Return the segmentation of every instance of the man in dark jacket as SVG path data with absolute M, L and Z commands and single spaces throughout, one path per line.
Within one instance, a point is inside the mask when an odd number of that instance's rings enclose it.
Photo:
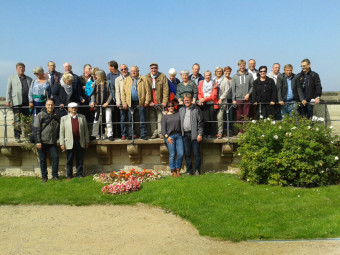
M 198 85 L 201 80 L 204 80 L 204 77 L 199 73 L 200 69 L 200 65 L 198 63 L 194 63 L 192 67 L 192 73 L 193 74 L 189 75 L 189 80 L 196 81 L 194 82 Z
M 291 116 L 292 112 L 295 108 L 297 102 L 299 102 L 303 100 L 303 95 L 302 88 L 301 86 L 297 84 L 296 79 L 297 76 L 292 72 L 294 67 L 290 64 L 286 64 L 284 67 L 284 73 L 278 75 L 277 80 L 276 87 L 277 85 L 277 95 L 279 104 L 281 107 L 281 113 L 282 117 L 287 114 Z
M 301 111 L 301 115 L 308 117 L 306 118 L 311 118 L 313 115 L 313 108 L 314 104 L 319 104 L 320 102 L 320 98 L 322 94 L 322 88 L 320 79 L 319 74 L 311 70 L 310 65 L 310 61 L 309 59 L 305 59 L 301 61 L 301 65 L 302 71 L 297 76 L 297 84 L 302 87 L 303 95 L 302 106 L 300 110 Z
M 39 154 L 41 172 L 42 176 L 42 182 L 46 182 L 48 180 L 47 173 L 47 162 L 46 164 L 47 152 L 49 151 L 51 157 L 52 163 L 52 179 L 58 181 L 59 181 L 58 174 L 58 170 L 59 158 L 57 150 L 57 142 L 59 135 L 59 123 L 60 121 L 58 115 L 54 111 L 54 103 L 53 99 L 48 99 L 45 106 L 47 111 L 43 110 L 35 117 L 33 130 L 37 149 Z
M 183 138 L 184 149 L 186 160 L 187 175 L 193 175 L 195 172 L 197 177 L 200 173 L 201 158 L 200 157 L 200 144 L 199 144 L 202 140 L 204 123 L 202 114 L 200 108 L 194 104 L 192 104 L 192 98 L 191 94 L 184 94 L 184 103 L 185 107 L 181 107 L 179 111 L 181 123 L 181 130 Z M 191 154 L 191 150 L 193 150 L 195 163 L 195 171 L 194 173 L 192 167 Z

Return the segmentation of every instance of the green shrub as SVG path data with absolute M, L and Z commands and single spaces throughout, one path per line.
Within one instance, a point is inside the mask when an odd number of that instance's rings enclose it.
M 319 119 L 310 120 L 296 116 L 290 117 L 286 116 L 283 121 L 274 121 L 270 119 L 261 119 L 258 121 L 253 120 L 246 125 L 244 133 L 240 135 L 239 145 L 236 154 L 242 157 L 240 165 L 241 169 L 241 178 L 255 184 L 268 184 L 284 186 L 290 185 L 300 187 L 309 187 L 339 183 L 340 177 L 340 166 L 339 162 L 340 152 L 339 146 L 335 146 L 339 138 L 331 134 L 332 127 L 325 128 L 322 121 Z

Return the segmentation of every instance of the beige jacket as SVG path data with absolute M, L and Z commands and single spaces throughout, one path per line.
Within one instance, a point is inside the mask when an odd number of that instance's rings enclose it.
M 73 138 L 72 127 L 71 118 L 69 114 L 67 115 L 62 117 L 60 123 L 60 137 L 59 135 L 60 146 L 64 145 L 67 151 L 73 148 Z M 86 148 L 85 147 L 86 142 L 88 145 L 89 141 L 89 135 L 87 123 L 86 119 L 84 115 L 78 113 L 79 130 L 80 136 L 80 144 L 82 148 Z
M 159 72 L 159 74 L 157 78 L 156 79 L 156 88 L 155 93 L 156 91 L 156 96 L 157 104 L 162 104 L 162 103 L 166 104 L 168 100 L 169 94 L 168 80 L 166 76 L 164 74 Z M 150 89 L 152 89 L 152 83 L 151 74 L 149 73 L 144 77 L 146 78 L 149 85 Z M 151 96 L 151 100 L 153 101 L 152 94 Z
M 118 105 L 122 105 L 121 94 L 122 96 L 123 87 L 124 83 L 124 79 L 122 75 L 121 75 L 115 79 L 115 94 L 116 104 Z
M 145 78 L 145 77 L 140 75 L 138 78 L 137 84 L 137 88 L 139 100 L 139 106 L 144 106 L 144 104 L 149 104 L 151 99 L 151 90 Z M 128 105 L 130 108 L 132 104 L 131 101 L 131 93 L 133 82 L 133 81 L 130 75 L 129 77 L 125 78 L 121 95 L 122 105 Z

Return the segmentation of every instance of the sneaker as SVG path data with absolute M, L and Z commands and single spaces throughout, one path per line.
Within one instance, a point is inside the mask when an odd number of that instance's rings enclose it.
M 151 139 L 156 139 L 158 136 L 158 134 L 153 134 L 151 137 Z
M 46 183 L 48 179 L 46 178 L 42 178 L 42 182 L 45 183 Z
M 60 181 L 59 177 L 53 177 L 52 180 L 59 181 Z
M 217 139 L 221 139 L 222 138 L 222 134 L 217 134 L 216 138 L 217 136 Z
M 195 174 L 195 176 L 200 176 L 200 172 L 198 171 L 196 171 Z
M 107 138 L 109 139 L 107 140 L 114 141 L 114 137 L 112 136 L 111 136 Z
M 145 136 L 141 136 L 141 139 L 146 140 L 147 140 L 149 139 Z
M 159 138 L 164 139 L 164 136 L 160 134 L 159 137 Z
M 127 139 L 126 136 L 122 136 L 121 139 L 122 140 L 126 140 Z

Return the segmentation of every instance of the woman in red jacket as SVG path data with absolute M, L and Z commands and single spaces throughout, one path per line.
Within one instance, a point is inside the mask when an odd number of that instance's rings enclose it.
M 204 74 L 204 80 L 200 81 L 198 87 L 198 105 L 201 107 L 204 121 L 204 134 L 206 138 L 212 138 L 215 132 L 215 123 L 210 121 L 215 121 L 216 111 L 219 107 L 218 106 L 218 84 L 211 79 L 212 75 L 211 71 L 207 70 Z

